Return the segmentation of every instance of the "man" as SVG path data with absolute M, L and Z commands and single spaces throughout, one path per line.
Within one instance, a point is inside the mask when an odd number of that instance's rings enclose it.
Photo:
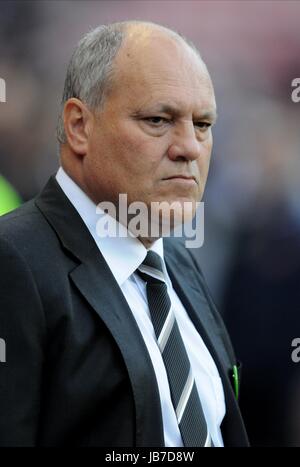
M 237 364 L 227 333 L 209 295 L 200 270 L 190 253 L 180 242 L 159 238 L 166 219 L 164 213 L 158 217 L 159 234 L 129 235 L 129 224 L 121 212 L 114 220 L 123 235 L 105 237 L 97 233 L 98 203 L 106 202 L 118 207 L 120 194 L 126 194 L 128 213 L 132 204 L 138 202 L 155 211 L 157 202 L 175 203 L 170 222 L 173 228 L 186 213 L 192 217 L 204 191 L 212 146 L 211 127 L 215 120 L 216 109 L 213 88 L 207 69 L 196 50 L 174 32 L 157 25 L 140 22 L 126 22 L 97 28 L 82 39 L 72 57 L 65 82 L 62 116 L 58 127 L 61 167 L 37 198 L 1 220 L 0 330 L 6 345 L 6 363 L 1 365 L 0 394 L 0 444 L 5 445 L 161 446 L 247 446 L 247 438 L 236 400 L 232 376 Z

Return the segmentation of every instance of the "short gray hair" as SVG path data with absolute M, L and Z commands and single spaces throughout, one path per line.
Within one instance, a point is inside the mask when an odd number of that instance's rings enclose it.
M 77 98 L 83 101 L 91 110 L 95 110 L 103 106 L 107 91 L 113 80 L 113 62 L 118 52 L 127 33 L 127 29 L 130 25 L 139 24 L 156 27 L 184 42 L 195 51 L 201 61 L 202 59 L 198 50 L 193 43 L 180 34 L 163 26 L 151 22 L 137 21 L 124 21 L 100 26 L 87 33 L 79 42 L 72 55 L 68 66 L 65 80 L 60 113 L 57 126 L 57 138 L 59 143 L 63 144 L 67 142 L 64 128 L 63 115 L 64 104 L 69 99 L 73 97 Z
M 57 130 L 57 138 L 60 144 L 66 143 L 66 138 L 63 119 L 63 110 L 65 102 L 72 97 L 78 98 L 88 105 L 90 109 L 94 110 L 103 104 L 112 71 L 114 59 L 122 44 L 125 33 L 125 23 L 115 23 L 108 25 L 102 25 L 94 29 L 85 35 L 79 42 L 71 57 L 67 70 L 61 104 L 61 111 L 58 119 Z

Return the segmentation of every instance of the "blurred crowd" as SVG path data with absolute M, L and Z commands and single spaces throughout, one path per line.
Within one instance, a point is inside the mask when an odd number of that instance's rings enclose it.
M 205 198 L 205 245 L 195 253 L 201 264 L 212 292 L 228 326 L 239 358 L 243 362 L 241 406 L 252 444 L 262 446 L 300 446 L 300 366 L 291 361 L 291 341 L 300 335 L 300 167 L 300 106 L 291 101 L 291 81 L 300 75 L 300 35 L 299 30 L 300 2 L 278 1 L 175 1 L 169 0 L 117 1 L 0 1 L 0 77 L 6 80 L 7 103 L 0 103 L 0 172 L 15 188 L 24 201 L 35 196 L 58 165 L 55 131 L 67 61 L 76 43 L 85 32 L 99 24 L 130 19 L 142 19 L 157 22 L 175 29 L 195 42 L 207 63 L 215 85 L 219 119 L 214 131 L 214 150 Z

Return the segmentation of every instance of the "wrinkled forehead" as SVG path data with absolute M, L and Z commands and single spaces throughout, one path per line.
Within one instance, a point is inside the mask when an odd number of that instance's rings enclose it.
M 187 73 L 192 70 L 196 75 L 205 77 L 209 76 L 206 66 L 200 57 L 183 39 L 178 36 L 165 33 L 155 29 L 141 28 L 137 30 L 134 27 L 133 31 L 128 32 L 116 58 L 115 65 L 117 72 L 136 75 L 139 73 L 142 75 L 157 73 L 161 72 L 170 73 L 172 69 L 176 69 L 178 73 Z
M 142 28 L 134 28 L 128 32 L 114 63 L 114 84 L 129 87 L 144 86 L 146 88 L 160 84 L 181 85 L 194 89 L 204 87 L 208 89 L 213 93 L 213 86 L 206 66 L 198 54 L 182 39 L 174 34 L 169 34 L 157 29 Z

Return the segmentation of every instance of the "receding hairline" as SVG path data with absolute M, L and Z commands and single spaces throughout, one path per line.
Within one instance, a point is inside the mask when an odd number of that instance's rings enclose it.
M 127 54 L 137 51 L 142 51 L 144 45 L 147 47 L 152 45 L 151 39 L 163 38 L 161 39 L 169 39 L 179 46 L 181 46 L 192 54 L 211 81 L 210 74 L 204 61 L 198 49 L 193 43 L 177 32 L 162 25 L 150 22 L 129 20 L 119 23 L 112 23 L 121 28 L 123 36 L 122 42 L 113 60 L 112 67 L 112 71 L 110 87 L 106 90 L 109 92 L 117 82 L 119 77 L 119 73 L 124 71 L 128 67 L 128 63 L 125 64 L 125 68 L 122 67 L 122 60 L 127 58 Z
M 126 21 L 119 23 L 123 28 L 124 33 L 127 35 L 131 33 L 136 31 L 137 32 L 142 29 L 152 31 L 158 31 L 163 33 L 167 35 L 178 39 L 179 40 L 186 41 L 186 39 L 181 36 L 178 32 L 160 24 L 148 21 L 128 20 L 130 21 Z
M 200 52 L 196 46 L 190 41 L 185 37 L 176 31 L 169 28 L 165 26 L 155 23 L 147 21 L 130 20 L 119 23 L 115 23 L 121 25 L 124 35 L 124 37 L 118 53 L 120 53 L 124 48 L 130 44 L 132 38 L 133 41 L 135 37 L 140 39 L 141 32 L 145 32 L 149 31 L 150 35 L 156 32 L 160 33 L 166 37 L 172 38 L 178 43 L 186 47 L 190 50 L 195 53 L 198 58 L 200 63 L 202 63 L 207 70 L 206 64 L 201 56 Z

